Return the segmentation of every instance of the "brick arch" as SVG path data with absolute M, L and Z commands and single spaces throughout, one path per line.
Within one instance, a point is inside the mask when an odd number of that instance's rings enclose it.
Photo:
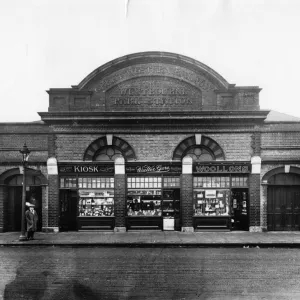
M 267 183 L 268 183 L 269 179 L 273 176 L 277 174 L 280 174 L 285 173 L 285 167 L 280 167 L 273 169 L 269 171 L 263 176 L 262 181 L 262 182 Z M 291 166 L 290 169 L 289 173 L 286 174 L 296 174 L 300 175 L 300 168 Z
M 0 184 L 5 184 L 7 179 L 16 175 L 20 175 L 20 169 L 18 168 L 14 168 L 9 170 L 8 170 L 1 174 L 0 177 Z M 29 176 L 35 176 L 39 178 L 41 182 L 41 185 L 47 185 L 48 183 L 48 182 L 46 178 L 41 172 L 34 169 L 26 168 L 26 175 Z
M 93 161 L 98 150 L 104 147 L 111 146 L 116 148 L 121 151 L 122 154 L 125 160 L 132 160 L 136 159 L 136 156 L 134 151 L 132 147 L 124 140 L 120 138 L 114 136 L 112 139 L 112 143 L 110 146 L 107 142 L 107 138 L 108 137 L 104 136 L 100 138 L 91 143 L 84 153 L 83 160 L 86 161 Z
M 217 142 L 210 138 L 205 136 L 201 136 L 201 141 L 199 145 L 198 143 L 197 145 L 195 136 L 190 136 L 192 137 L 187 138 L 180 143 L 178 145 L 175 149 L 173 153 L 173 160 L 182 160 L 182 159 L 187 151 L 191 148 L 197 146 L 205 148 L 209 150 L 213 155 L 216 160 L 225 160 L 225 156 L 223 151 L 222 149 Z

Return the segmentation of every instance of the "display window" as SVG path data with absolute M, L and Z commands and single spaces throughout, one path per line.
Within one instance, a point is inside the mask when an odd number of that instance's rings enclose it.
M 105 190 L 93 189 L 89 190 L 81 189 L 78 191 L 79 195 L 79 199 L 78 208 L 79 216 L 89 217 L 89 216 L 93 217 L 114 216 L 114 190 Z
M 194 212 L 194 216 L 229 216 L 230 211 L 229 206 L 230 189 L 194 189 L 194 202 L 193 206 Z
M 127 177 L 127 216 L 145 216 L 149 217 L 154 216 L 161 216 L 161 197 L 162 177 Z

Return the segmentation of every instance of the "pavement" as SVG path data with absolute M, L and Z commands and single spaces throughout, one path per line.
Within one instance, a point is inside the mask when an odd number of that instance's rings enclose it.
M 0 246 L 51 246 L 84 247 L 100 246 L 109 247 L 247 247 L 277 247 L 300 248 L 300 231 L 290 232 L 247 232 L 243 231 L 219 232 L 192 232 L 166 231 L 140 231 L 118 232 L 84 231 L 78 232 L 63 232 L 53 233 L 35 232 L 35 240 L 25 241 L 19 241 L 20 232 L 12 232 L 0 233 Z

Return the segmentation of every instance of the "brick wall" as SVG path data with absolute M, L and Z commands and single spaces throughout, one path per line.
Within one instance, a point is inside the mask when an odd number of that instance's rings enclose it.
M 270 132 L 266 133 L 262 133 L 262 146 L 289 146 L 300 146 L 300 132 Z
M 138 160 L 171 160 L 175 149 L 181 141 L 193 135 L 194 134 L 150 134 L 122 134 L 116 135 L 130 144 L 130 145 L 134 150 Z M 100 135 L 83 133 L 81 134 L 56 134 L 56 151 L 58 160 L 82 160 L 86 150 L 91 143 L 97 139 L 103 136 L 103 134 L 98 134 Z M 226 157 L 226 160 L 250 160 L 253 150 L 251 147 L 251 138 L 252 134 L 248 133 L 235 133 L 231 134 L 225 133 L 223 134 L 207 134 L 205 135 L 213 139 L 222 147 Z
M 250 202 L 250 209 L 249 213 L 250 217 L 250 227 L 259 227 L 260 225 L 260 209 L 261 205 L 260 200 L 260 174 L 250 174 L 249 179 Z
M 2 232 L 6 230 L 7 218 L 7 208 L 8 190 L 7 186 L 1 186 L 0 184 L 0 232 Z
M 58 176 L 56 175 L 49 175 L 48 178 L 48 226 L 51 227 L 58 227 L 59 207 L 59 198 L 58 193 L 59 185 Z
M 182 227 L 193 227 L 193 176 L 190 174 L 182 174 L 181 177 L 181 207 L 182 223 Z
M 48 222 L 48 216 L 49 212 L 48 207 L 48 186 L 42 186 L 42 228 L 46 228 L 49 227 Z
M 85 152 L 89 145 L 94 141 L 99 138 L 105 134 L 94 135 L 96 134 L 88 134 L 82 133 L 84 134 L 57 134 L 55 142 L 56 144 L 56 156 L 58 160 L 82 160 Z
M 240 161 L 249 160 L 254 150 L 251 148 L 252 138 L 252 133 L 234 133 L 230 134 L 225 132 L 224 134 L 205 134 L 209 137 L 216 141 L 220 146 L 223 150 L 225 155 L 225 159 L 231 161 Z
M 114 177 L 115 182 L 114 195 L 114 201 L 115 207 L 114 205 L 115 222 L 115 226 L 118 227 L 124 227 L 126 226 L 125 222 L 126 206 L 125 202 L 126 196 L 126 178 L 125 174 L 116 174 Z

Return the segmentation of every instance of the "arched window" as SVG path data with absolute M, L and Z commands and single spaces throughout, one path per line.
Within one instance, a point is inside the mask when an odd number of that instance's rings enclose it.
M 107 146 L 100 149 L 99 150 L 94 157 L 94 160 L 97 161 L 113 161 L 118 157 L 122 157 L 122 152 L 115 147 L 111 146 Z
M 201 146 L 197 146 L 199 147 L 194 147 L 190 148 L 185 152 L 184 156 L 188 156 L 192 157 L 193 161 L 198 162 L 207 161 L 211 161 L 215 160 L 215 158 L 213 154 L 210 150 L 205 148 Z

